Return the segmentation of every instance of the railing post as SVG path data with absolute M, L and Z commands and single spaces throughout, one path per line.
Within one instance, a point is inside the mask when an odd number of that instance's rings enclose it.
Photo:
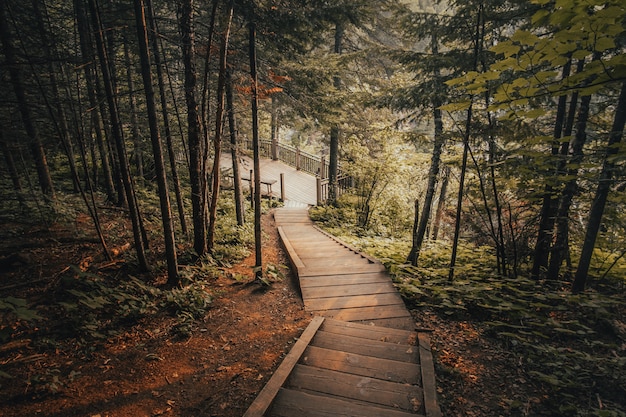
M 316 179 L 316 189 L 317 201 L 317 205 L 319 206 L 323 205 L 322 188 L 322 181 L 321 177 L 317 176 Z
M 295 161 L 296 169 L 299 170 L 301 169 L 300 164 L 300 149 L 298 148 L 296 148 L 296 152 L 295 159 L 296 159 Z
M 325 179 L 326 177 L 325 167 L 326 163 L 326 156 L 322 154 L 321 158 L 319 172 L 321 179 Z
M 280 173 L 280 184 L 281 196 L 281 200 L 283 203 L 286 199 L 285 192 L 285 178 L 284 173 Z

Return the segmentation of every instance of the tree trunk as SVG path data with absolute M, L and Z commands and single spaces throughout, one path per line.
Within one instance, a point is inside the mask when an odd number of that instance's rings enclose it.
M 132 140 L 134 146 L 132 159 L 135 166 L 136 176 L 142 183 L 145 178 L 144 176 L 143 149 L 141 138 L 139 132 L 139 128 L 137 118 L 137 108 L 133 76 L 133 72 L 129 49 L 128 40 L 124 34 L 123 40 L 124 44 L 124 56 L 125 60 L 130 110 L 130 120 Z
M 107 53 L 105 47 L 99 15 L 95 0 L 89 0 L 89 4 L 93 25 L 95 30 L 96 42 L 105 91 L 109 109 L 112 135 L 116 146 L 121 178 L 129 209 L 129 213 L 133 228 L 133 233 L 139 266 L 141 270 L 147 271 L 149 269 L 145 253 L 145 243 L 141 225 L 139 209 L 136 203 L 136 198 L 129 170 L 124 141 L 122 134 L 121 125 L 115 98 L 115 94 L 110 74 Z
M 538 234 L 534 252 L 533 265 L 531 271 L 531 278 L 539 279 L 543 270 L 547 268 L 551 243 L 555 220 L 554 215 L 556 210 L 554 209 L 559 200 L 555 198 L 554 190 L 551 182 L 558 173 L 558 166 L 547 180 L 545 187 L 540 215 Z M 559 97 L 553 135 L 553 139 L 551 150 L 551 157 L 558 158 L 560 144 L 560 140 L 563 134 L 563 128 L 565 120 L 567 103 L 567 95 L 563 95 Z M 569 76 L 571 67 L 571 58 L 563 67 L 561 79 L 565 79 Z
M 253 154 L 254 164 L 254 191 L 255 239 L 255 279 L 262 281 L 263 277 L 262 246 L 261 207 L 261 184 L 260 180 L 261 176 L 260 167 L 260 148 L 258 118 L 258 83 L 257 68 L 256 45 L 256 24 L 250 21 L 249 28 L 249 46 L 250 72 L 252 83 L 251 103 L 252 113 Z
M 428 178 L 427 188 L 420 222 L 413 240 L 413 244 L 407 261 L 411 262 L 412 265 L 417 266 L 422 244 L 425 236 L 428 223 L 431 213 L 439 171 L 442 149 L 445 142 L 443 132 L 442 111 L 439 109 L 441 102 L 436 96 L 433 100 L 434 132 L 434 144 Z M 438 43 L 437 36 L 433 33 L 432 40 L 432 52 L 435 57 L 438 53 Z M 434 77 L 438 82 L 440 75 L 439 68 L 435 68 L 434 73 Z
M 412 233 L 412 247 L 409 254 L 407 258 L 407 262 L 411 263 L 413 266 L 417 266 L 417 259 L 419 255 L 419 239 L 418 226 L 420 217 L 419 212 L 420 203 L 418 198 L 414 202 L 414 217 Z
M 621 140 L 626 122 L 626 82 L 623 82 L 615 112 L 613 124 L 604 154 L 603 165 L 595 195 L 589 214 L 586 232 L 580 258 L 575 276 L 572 290 L 575 294 L 584 290 L 588 279 L 588 273 L 596 240 L 601 224 L 604 211 L 611 187 L 614 183 L 614 174 L 618 166 L 613 157 L 618 153 Z
M 149 38 L 151 39 L 159 89 L 162 116 L 167 149 L 168 151 L 171 174 L 174 187 L 178 210 L 182 233 L 188 236 L 188 231 L 180 182 L 176 161 L 170 124 L 163 70 L 159 46 L 157 40 L 158 34 L 158 30 L 154 16 L 152 4 L 152 0 L 146 0 L 146 9 L 150 30 L 154 34 Z
M 329 160 L 329 172 L 328 195 L 328 200 L 329 204 L 334 205 L 336 204 L 338 195 L 338 170 L 339 148 L 340 132 L 339 123 L 335 122 L 331 128 L 330 133 Z M 345 29 L 342 23 L 337 23 L 335 29 L 335 34 L 334 53 L 338 54 L 342 54 L 342 49 Z M 341 79 L 338 75 L 333 78 L 334 87 L 338 91 L 341 87 Z
M 215 230 L 217 218 L 217 208 L 221 182 L 220 168 L 222 136 L 223 132 L 225 99 L 225 93 L 227 65 L 227 56 L 231 24 L 233 13 L 233 2 L 231 1 L 227 12 L 226 27 L 223 37 L 220 53 L 219 71 L 217 97 L 217 104 L 215 126 L 215 135 L 213 143 L 214 147 L 214 159 L 212 175 L 213 184 L 210 204 L 209 209 L 209 224 L 207 238 L 207 244 L 209 252 L 213 250 L 215 238 Z
M 142 0 L 134 0 L 135 14 L 139 46 L 142 75 L 146 99 L 146 103 L 157 183 L 158 187 L 167 263 L 168 277 L 168 286 L 176 287 L 180 285 L 180 278 L 178 274 L 178 267 L 174 231 L 164 159 L 158 125 L 157 115 L 151 71 L 151 66 L 148 45 L 148 35 L 145 14 Z
M 82 59 L 82 64 L 87 90 L 87 95 L 89 102 L 89 113 L 91 117 L 92 128 L 96 137 L 96 143 L 100 157 L 104 179 L 105 191 L 109 200 L 118 204 L 122 203 L 116 193 L 116 189 L 114 185 L 109 153 L 103 135 L 103 126 L 99 104 L 96 92 L 97 85 L 95 71 L 95 56 L 93 52 L 90 36 L 91 30 L 89 26 L 88 20 L 83 0 L 74 0 L 74 5 Z M 97 183 L 97 167 L 96 160 L 94 160 L 94 169 L 93 181 Z
M 460 235 L 460 227 L 462 211 L 462 203 L 464 195 L 464 185 L 467 167 L 467 162 L 469 150 L 469 142 L 471 134 L 471 123 L 472 117 L 473 97 L 470 97 L 470 104 L 467 113 L 463 143 L 463 153 L 461 171 L 459 182 L 459 190 L 457 200 L 456 214 L 451 259 L 449 267 L 449 281 L 453 281 L 454 277 L 458 247 L 458 243 Z M 476 70 L 478 66 L 478 56 L 481 48 L 480 35 L 481 24 L 483 17 L 483 5 L 481 3 L 478 11 L 474 43 L 474 58 L 473 69 Z
M 194 61 L 195 55 L 195 36 L 193 24 L 193 0 L 184 0 L 181 5 L 181 11 L 180 24 L 181 28 L 183 61 L 185 69 L 184 80 L 185 97 L 187 106 L 188 133 L 190 164 L 190 177 L 193 223 L 194 227 L 194 248 L 198 256 L 204 256 L 207 251 L 207 221 L 204 208 L 206 199 L 205 172 L 202 158 L 203 154 L 203 148 L 200 135 L 200 123 L 195 91 L 197 82 L 196 66 Z
M 231 70 L 227 70 L 226 75 L 226 94 L 227 104 L 229 123 L 231 154 L 233 170 L 233 181 L 235 198 L 236 216 L 238 225 L 242 226 L 245 222 L 243 197 L 240 168 L 239 164 L 238 139 L 238 133 L 236 123 L 233 95 Z
M 441 221 L 445 205 L 445 200 L 447 192 L 447 188 L 449 181 L 450 171 L 450 167 L 446 166 L 443 169 L 443 175 L 436 212 L 435 217 L 433 224 L 432 239 L 436 241 L 438 239 Z
M 22 120 L 25 129 L 30 141 L 30 148 L 35 164 L 41 190 L 44 195 L 50 199 L 55 199 L 54 189 L 47 162 L 45 151 L 36 125 L 30 109 L 18 64 L 14 47 L 12 43 L 11 34 L 5 14 L 6 0 L 0 0 L 0 41 L 2 44 L 11 81 L 17 100 L 17 104 Z

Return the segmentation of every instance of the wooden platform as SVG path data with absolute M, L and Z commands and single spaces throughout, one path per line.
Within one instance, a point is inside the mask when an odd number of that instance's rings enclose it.
M 274 213 L 279 232 L 299 280 L 305 308 L 317 315 L 301 336 L 244 416 L 249 417 L 273 416 L 278 417 L 328 417 L 332 416 L 373 417 L 385 416 L 396 417 L 417 416 L 440 417 L 441 413 L 436 401 L 435 376 L 428 332 L 417 332 L 410 315 L 382 265 L 315 227 L 309 218 L 307 209 L 283 209 Z

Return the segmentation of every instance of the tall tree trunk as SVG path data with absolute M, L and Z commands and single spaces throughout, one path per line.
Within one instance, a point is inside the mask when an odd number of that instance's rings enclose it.
M 434 133 L 434 143 L 430 167 L 428 175 L 428 181 L 421 218 L 414 237 L 412 247 L 407 259 L 412 265 L 417 266 L 420 252 L 423 243 L 431 213 L 439 171 L 442 149 L 445 142 L 443 131 L 442 113 L 440 109 L 441 101 L 437 96 L 433 99 Z M 432 52 L 434 56 L 438 55 L 438 41 L 436 35 L 432 35 Z M 434 71 L 434 78 L 438 81 L 441 73 L 437 67 Z
M 136 178 L 143 182 L 145 178 L 144 175 L 143 146 L 139 132 L 139 128 L 137 118 L 137 101 L 135 95 L 135 89 L 133 77 L 133 71 L 129 48 L 127 36 L 123 35 L 124 51 L 124 56 L 125 60 L 130 110 L 130 120 L 132 140 L 134 146 L 132 159 L 135 166 Z
M 152 4 L 152 0 L 146 0 L 146 9 L 150 30 L 152 32 L 151 41 L 158 82 L 164 130 L 169 158 L 170 167 L 181 227 L 183 234 L 188 236 L 188 231 L 180 181 L 177 168 L 175 151 L 173 145 L 173 141 L 169 118 L 169 114 L 166 95 L 166 90 L 160 51 L 158 43 L 158 29 L 156 23 Z
M 30 109 L 18 64 L 15 50 L 12 41 L 11 34 L 6 16 L 6 0 L 0 0 L 0 41 L 2 44 L 11 81 L 17 100 L 18 107 L 23 123 L 25 129 L 30 141 L 30 148 L 35 164 L 40 187 L 42 192 L 47 198 L 51 199 L 55 198 L 54 188 L 50 174 L 45 152 L 39 133 Z
M 537 279 L 540 278 L 542 271 L 547 268 L 554 224 L 554 209 L 558 202 L 552 185 L 553 177 L 558 174 L 558 167 L 549 177 L 545 186 L 540 214 L 538 234 L 533 259 L 533 265 L 531 271 L 531 278 Z M 560 142 L 563 132 L 563 127 L 566 115 L 567 99 L 567 95 L 562 95 L 558 101 L 553 138 L 551 149 L 551 156 L 556 159 L 559 154 Z M 571 59 L 563 66 L 561 79 L 564 79 L 570 75 Z
M 212 175 L 213 184 L 210 204 L 209 209 L 209 224 L 207 238 L 207 244 L 209 252 L 213 250 L 215 238 L 215 230 L 217 218 L 217 208 L 221 182 L 220 167 L 222 138 L 224 119 L 225 95 L 227 64 L 227 56 L 231 24 L 233 13 L 233 2 L 231 1 L 227 12 L 226 27 L 223 37 L 220 53 L 219 72 L 217 96 L 217 104 L 215 124 L 215 135 L 213 143 L 214 147 L 214 159 Z
M 260 180 L 261 176 L 260 167 L 260 148 L 258 118 L 258 83 L 257 68 L 256 45 L 256 24 L 250 21 L 249 28 L 249 46 L 250 72 L 252 83 L 251 105 L 252 109 L 253 158 L 254 160 L 254 191 L 255 239 L 255 279 L 262 281 L 263 277 L 262 246 L 261 207 L 261 184 Z
M 184 78 L 184 86 L 187 109 L 188 134 L 190 161 L 190 178 L 193 222 L 194 228 L 194 248 L 198 256 L 204 256 L 207 251 L 207 221 L 204 210 L 206 198 L 205 173 L 203 161 L 203 148 L 201 140 L 199 116 L 195 90 L 197 82 L 197 77 L 195 61 L 195 40 L 193 10 L 193 0 L 183 0 L 181 6 L 181 12 L 180 23 L 181 29 L 183 61 L 185 69 Z
M 110 115 L 112 135 L 116 146 L 121 178 L 129 209 L 130 218 L 132 223 L 135 245 L 139 266 L 143 270 L 147 271 L 149 269 L 145 253 L 145 244 L 141 224 L 139 209 L 136 203 L 136 198 L 128 164 L 124 141 L 122 134 L 121 125 L 115 97 L 114 87 L 111 81 L 111 75 L 109 71 L 107 52 L 105 48 L 103 33 L 99 17 L 99 12 L 96 4 L 96 0 L 88 0 L 93 24 L 95 30 L 96 42 L 105 91 Z
M 234 198 L 235 200 L 236 214 L 237 222 L 241 227 L 245 222 L 242 185 L 241 180 L 241 173 L 239 163 L 238 131 L 237 129 L 233 97 L 232 78 L 231 70 L 227 69 L 226 76 L 226 94 L 230 136 L 230 144 L 233 172 Z
M 571 205 L 578 188 L 577 180 L 578 176 L 579 166 L 583 159 L 583 149 L 587 138 L 586 127 L 589 115 L 589 109 L 591 100 L 591 96 L 584 96 L 581 100 L 576 126 L 576 133 L 571 143 L 570 143 L 572 155 L 569 163 L 570 167 L 567 172 L 569 179 L 565 184 L 562 193 L 557 213 L 556 226 L 556 236 L 550 260 L 548 278 L 554 280 L 558 279 L 561 264 L 566 254 L 569 238 L 569 214 Z
M 618 166 L 613 156 L 617 154 L 619 150 L 619 145 L 622 139 L 624 129 L 626 122 L 626 82 L 623 82 L 615 112 L 613 124 L 609 137 L 608 143 L 604 152 L 603 165 L 595 195 L 589 214 L 586 232 L 578 265 L 575 275 L 572 289 L 575 294 L 584 290 L 588 279 L 588 273 L 595 244 L 602 221 L 604 211 L 611 187 L 614 183 L 614 174 Z
M 449 281 L 453 281 L 454 277 L 458 247 L 458 243 L 460 235 L 460 227 L 462 211 L 462 203 L 464 196 L 465 179 L 467 167 L 467 162 L 469 150 L 469 142 L 471 135 L 471 123 L 472 117 L 473 97 L 470 97 L 470 104 L 467 113 L 463 143 L 463 153 L 461 171 L 459 182 L 459 189 L 457 201 L 455 224 L 451 258 L 448 277 Z M 476 70 L 478 66 L 478 56 L 481 49 L 481 39 L 480 35 L 481 31 L 483 15 L 483 4 L 481 3 L 478 9 L 474 43 L 474 58 L 473 69 Z
M 568 257 L 569 249 L 569 212 L 574 197 L 578 189 L 578 168 L 583 159 L 583 150 L 587 137 L 586 128 L 590 110 L 591 96 L 584 96 L 580 101 L 580 106 L 577 117 L 575 119 L 576 132 L 572 140 L 567 147 L 563 144 L 561 150 L 561 155 L 563 159 L 559 165 L 559 172 L 564 172 L 568 164 L 567 175 L 568 179 L 565 184 L 561 194 L 556 215 L 556 235 L 550 258 L 547 277 L 554 280 L 558 279 L 562 261 Z M 567 123 L 565 134 L 571 136 L 571 129 L 574 125 L 574 116 L 579 95 L 575 94 L 572 98 L 572 102 L 570 106 L 570 119 Z M 578 65 L 577 69 L 580 73 L 584 68 L 585 63 L 582 59 Z M 595 52 L 593 60 L 599 60 L 600 54 Z M 589 84 L 593 79 L 585 80 L 584 85 Z M 567 157 L 571 151 L 571 158 Z
M 89 26 L 88 20 L 84 4 L 84 0 L 74 0 L 74 5 L 82 59 L 82 66 L 84 74 L 89 104 L 89 113 L 91 117 L 92 130 L 95 134 L 97 148 L 100 155 L 100 161 L 102 165 L 102 171 L 104 178 L 105 191 L 109 200 L 121 205 L 114 185 L 109 152 L 104 140 L 103 131 L 104 131 L 99 104 L 96 91 L 97 87 L 95 71 L 95 57 L 92 46 L 92 41 L 90 37 L 91 30 Z M 97 168 L 96 161 L 94 158 L 94 170 L 93 181 L 97 183 Z
M 338 166 L 339 152 L 340 130 L 339 123 L 335 121 L 331 127 L 330 134 L 329 159 L 329 172 L 328 195 L 328 202 L 333 205 L 336 204 L 338 195 Z M 335 28 L 335 33 L 334 54 L 342 54 L 343 42 L 345 29 L 342 23 L 337 22 Z M 341 79 L 338 75 L 333 78 L 334 87 L 338 92 L 341 87 Z
M 168 286 L 180 286 L 180 279 L 178 269 L 173 222 L 169 197 L 169 193 L 164 159 L 158 125 L 157 112 L 152 81 L 150 57 L 148 46 L 148 35 L 145 14 L 142 0 L 134 0 L 136 22 L 143 82 L 146 99 L 146 103 L 155 168 L 155 172 L 158 186 L 167 263 L 168 275 Z

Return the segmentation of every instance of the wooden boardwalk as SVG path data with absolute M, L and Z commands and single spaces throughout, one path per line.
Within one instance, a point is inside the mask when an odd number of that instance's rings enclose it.
M 397 417 L 418 415 L 432 417 L 441 416 L 436 400 L 434 369 L 428 333 L 416 331 L 415 324 L 381 264 L 353 249 L 315 227 L 309 218 L 307 209 L 284 208 L 275 212 L 276 224 L 299 281 L 305 308 L 316 316 L 246 413 L 244 417 L 279 416 L 317 417 L 342 416 L 366 417 L 383 416 Z

